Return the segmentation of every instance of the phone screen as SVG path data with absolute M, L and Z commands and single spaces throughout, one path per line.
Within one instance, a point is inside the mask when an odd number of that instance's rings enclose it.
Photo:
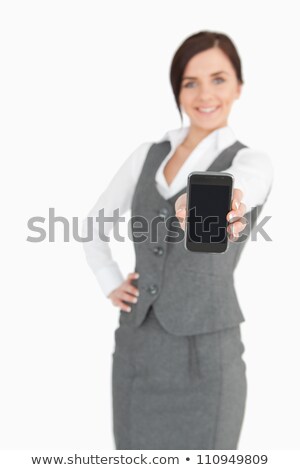
M 187 221 L 186 247 L 195 251 L 215 251 L 219 252 L 226 251 L 227 245 L 227 228 L 228 224 L 226 216 L 230 209 L 231 185 L 228 177 L 222 178 L 222 184 L 218 184 L 218 178 L 203 178 L 202 182 L 199 176 L 190 179 Z M 198 247 L 190 246 L 197 243 Z

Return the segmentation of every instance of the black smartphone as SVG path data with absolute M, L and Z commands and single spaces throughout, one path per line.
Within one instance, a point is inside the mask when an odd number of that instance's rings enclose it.
M 185 241 L 184 245 L 187 251 L 217 253 L 223 253 L 227 251 L 228 247 L 228 235 L 227 228 L 229 223 L 226 218 L 227 213 L 231 210 L 231 206 L 234 178 L 232 174 L 223 172 L 193 172 L 188 175 L 187 188 L 187 197 L 185 229 Z

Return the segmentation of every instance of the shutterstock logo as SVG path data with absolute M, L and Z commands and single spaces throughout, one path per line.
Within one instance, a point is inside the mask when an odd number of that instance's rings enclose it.
M 55 242 L 55 236 L 57 231 L 63 230 L 63 242 L 77 241 L 81 243 L 90 242 L 97 237 L 102 241 L 109 242 L 112 236 L 114 240 L 121 242 L 125 242 L 126 238 L 120 235 L 121 224 L 125 224 L 126 218 L 119 215 L 119 208 L 115 209 L 112 216 L 105 216 L 104 209 L 99 210 L 97 215 L 89 216 L 80 222 L 78 217 L 73 217 L 69 221 L 67 217 L 55 215 L 55 208 L 50 206 L 48 218 L 40 216 L 34 216 L 28 219 L 27 226 L 29 230 L 38 236 L 29 235 L 26 240 L 32 243 L 51 242 Z M 127 235 L 129 239 L 135 243 L 141 243 L 145 242 L 156 243 L 163 233 L 165 242 L 180 243 L 184 238 L 185 233 L 181 228 L 178 218 L 174 215 L 163 218 L 159 215 L 150 219 L 147 218 L 142 215 L 137 215 L 130 217 L 127 223 Z M 259 235 L 266 241 L 273 241 L 265 229 L 265 225 L 271 218 L 271 216 L 266 216 L 257 224 L 258 212 L 257 206 L 250 211 L 249 220 L 244 217 L 233 219 L 233 222 L 238 220 L 247 225 L 239 235 L 238 242 L 246 242 L 250 235 L 251 241 L 257 241 Z M 217 216 L 211 216 L 204 218 L 193 213 L 193 220 L 200 233 L 213 231 L 219 224 L 219 220 Z M 81 227 L 83 233 L 79 234 L 79 226 Z M 189 215 L 191 216 L 194 209 L 192 207 Z M 214 231 L 211 242 L 216 235 Z M 112 235 L 108 236 L 111 231 Z

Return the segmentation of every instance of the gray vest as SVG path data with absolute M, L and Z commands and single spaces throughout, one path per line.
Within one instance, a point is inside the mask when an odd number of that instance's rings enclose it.
M 130 303 L 132 312 L 120 311 L 120 322 L 125 322 L 135 327 L 140 326 L 147 314 L 150 305 L 161 324 L 169 333 L 177 335 L 190 335 L 210 332 L 234 326 L 245 321 L 235 291 L 233 273 L 250 232 L 249 223 L 254 224 L 264 205 L 258 206 L 245 214 L 248 224 L 238 242 L 228 241 L 230 248 L 223 254 L 189 252 L 184 247 L 184 234 L 175 215 L 175 200 L 186 191 L 186 187 L 169 199 L 165 199 L 156 188 L 155 175 L 159 166 L 171 149 L 170 142 L 167 140 L 151 145 L 134 192 L 132 203 L 130 231 L 133 238 L 136 260 L 135 270 L 141 276 L 132 282 L 140 291 L 137 304 Z M 237 152 L 247 146 L 237 141 L 220 153 L 206 171 L 224 171 L 229 168 Z

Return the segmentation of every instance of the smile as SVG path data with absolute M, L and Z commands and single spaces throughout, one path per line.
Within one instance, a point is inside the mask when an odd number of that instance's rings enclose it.
M 220 107 L 221 106 L 217 106 L 213 107 L 201 107 L 195 108 L 198 112 L 199 114 L 204 115 L 211 115 L 215 113 Z

